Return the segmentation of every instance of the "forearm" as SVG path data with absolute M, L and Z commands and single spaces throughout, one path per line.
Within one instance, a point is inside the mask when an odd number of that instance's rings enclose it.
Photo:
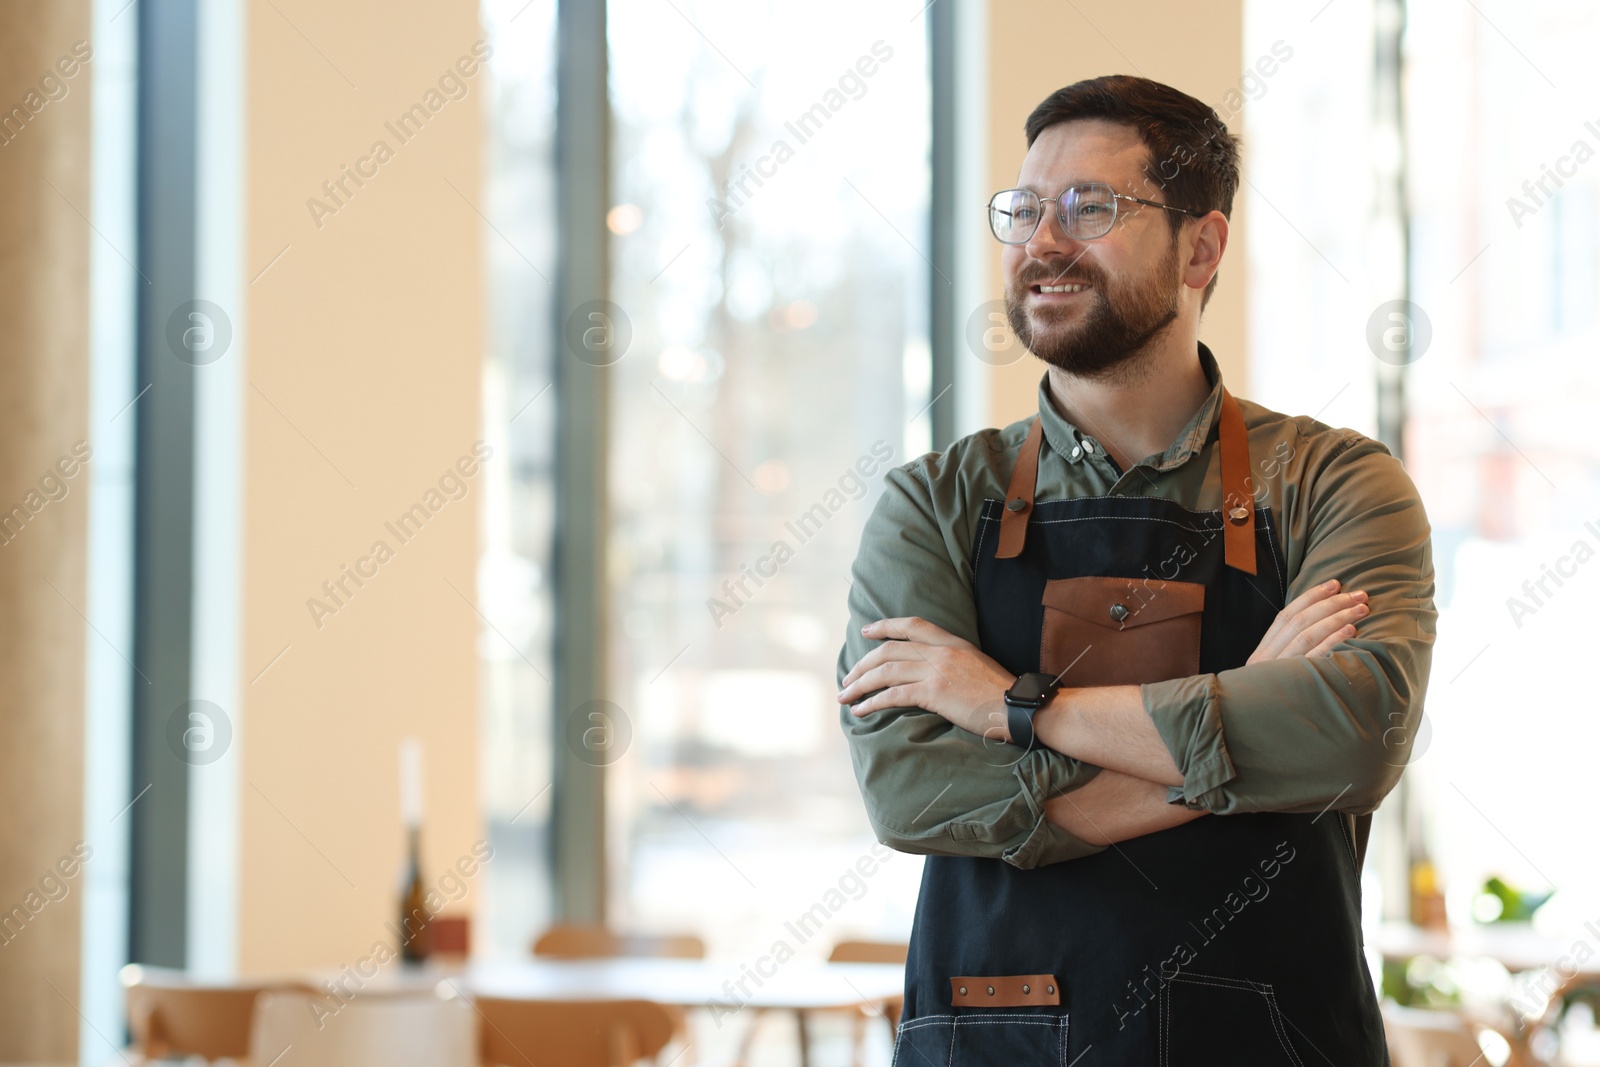
M 915 854 L 998 858 L 1023 868 L 1089 855 L 1104 847 L 1075 840 L 1045 817 L 1048 798 L 1074 790 L 1094 776 L 1098 770 L 1036 745 L 1032 750 L 978 737 L 920 709 L 890 710 L 857 720 L 844 708 L 840 716 L 870 824 L 879 840 L 894 849 Z
M 1035 739 L 1052 750 L 1092 765 L 1163 786 L 1182 786 L 1185 780 L 1161 735 L 1145 709 L 1137 685 L 1060 689 L 1034 717 Z
M 1357 636 L 1320 661 L 1300 658 L 1270 660 L 1230 670 L 1141 686 L 1141 693 L 1150 717 L 1185 773 L 1182 801 L 1218 814 L 1264 811 L 1316 813 L 1329 808 L 1360 814 L 1373 812 L 1403 771 L 1422 711 L 1421 686 L 1430 664 L 1426 641 L 1368 642 Z
M 1073 836 L 1095 845 L 1105 846 L 1186 823 L 1207 813 L 1168 803 L 1166 787 L 1137 777 L 1102 769 L 1094 778 L 1080 788 L 1051 798 L 1046 803 L 1046 816 L 1051 823 Z

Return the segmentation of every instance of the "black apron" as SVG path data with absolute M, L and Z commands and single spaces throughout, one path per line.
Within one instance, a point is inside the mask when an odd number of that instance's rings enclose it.
M 1376 1067 L 1389 1064 L 1378 1005 L 1361 944 L 1358 848 L 1344 816 L 1330 811 L 1318 816 L 1265 813 L 1207 816 L 1073 860 L 1022 870 L 996 858 L 926 856 L 907 963 L 904 1012 L 895 1040 L 894 1067 L 1074 1067 L 1224 1064 L 1246 1067 Z M 1047 596 L 1077 588 L 1079 607 L 1106 589 L 1105 578 L 1125 579 L 1128 592 L 1108 607 L 1114 619 L 1141 595 L 1158 604 L 1141 583 L 1168 581 L 1198 597 L 1198 674 L 1242 667 L 1285 603 L 1285 576 L 1272 511 L 1251 498 L 1246 430 L 1236 402 L 1224 389 L 1220 429 L 1225 509 L 1197 512 L 1163 499 L 1111 495 L 1034 503 L 1041 430 L 1037 418 L 1019 456 L 1006 501 L 985 500 L 975 539 L 975 594 L 981 648 L 1011 673 L 1067 669 L 1061 684 L 1074 686 L 1073 668 L 1045 659 Z

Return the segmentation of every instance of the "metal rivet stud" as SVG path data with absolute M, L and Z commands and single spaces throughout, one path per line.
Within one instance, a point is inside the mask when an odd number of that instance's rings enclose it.
M 1009 500 L 1006 505 L 1007 509 L 1013 512 L 1019 512 L 1025 510 L 1028 506 L 1027 501 L 1020 497 Z
M 1241 506 L 1230 509 L 1227 514 L 1229 521 L 1236 525 L 1241 525 L 1247 521 L 1249 517 L 1249 511 L 1245 508 Z
M 967 987 L 959 987 L 959 993 L 964 996 L 967 995 Z
M 1030 986 L 1027 984 L 1023 984 L 1021 988 L 1022 993 L 1026 995 L 1030 993 Z
M 1129 612 L 1126 606 L 1120 603 L 1116 603 L 1110 606 L 1109 612 L 1112 619 L 1119 622 L 1123 621 L 1128 616 Z
M 1076 459 L 1082 455 L 1082 448 L 1077 446 L 1072 449 L 1071 458 Z
M 988 995 L 995 995 L 995 988 L 992 986 L 988 986 L 987 991 Z
M 1082 447 L 1087 451 L 1091 453 L 1095 451 L 1095 444 L 1090 440 L 1085 440 Z
M 1053 985 L 1047 985 L 1047 994 L 1054 994 L 1055 990 Z

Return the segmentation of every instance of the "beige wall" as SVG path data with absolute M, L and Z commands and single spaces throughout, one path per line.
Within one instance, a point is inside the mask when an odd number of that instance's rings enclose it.
M 404 842 L 397 801 L 398 740 L 416 734 L 425 743 L 425 877 L 434 882 L 480 835 L 477 777 L 477 640 L 476 543 L 484 473 L 466 479 L 467 496 L 446 503 L 408 544 L 386 528 L 424 496 L 479 437 L 483 322 L 482 221 L 462 195 L 482 209 L 480 145 L 487 71 L 461 78 L 468 95 L 444 103 L 406 144 L 385 126 L 410 109 L 483 37 L 473 0 L 406 5 L 404 14 L 377 0 L 328 5 L 302 0 L 251 1 L 247 20 L 246 289 L 244 420 L 242 729 L 238 960 L 241 973 L 355 962 L 389 936 Z M 332 580 L 380 541 L 395 552 L 336 612 L 314 623 L 306 602 Z M 320 188 L 368 156 L 379 139 L 393 150 L 317 227 L 306 201 L 337 205 Z
M 1228 119 L 1223 96 L 1238 86 L 1242 74 L 1243 0 L 1222 0 L 1199 7 L 1188 0 L 1157 0 L 1134 8 L 1096 9 L 1044 0 L 991 0 L 988 50 L 990 191 L 1013 186 L 1027 149 L 1023 129 L 1027 115 L 1053 91 L 1082 79 L 1108 74 L 1134 74 L 1167 83 L 1213 106 L 1234 134 L 1241 133 L 1242 115 Z M 1244 200 L 1242 183 L 1230 220 L 1230 236 L 1218 285 L 1202 319 L 1200 337 L 1216 355 L 1223 374 L 1234 393 L 1246 392 L 1246 358 Z M 1029 355 L 1008 366 L 994 368 L 990 389 L 991 425 L 1002 426 L 1035 412 L 1043 363 Z M 1003 297 L 999 245 L 989 241 L 992 299 Z
M 0 939 L 0 1061 L 77 1059 L 82 870 L 73 850 L 84 838 L 83 751 L 88 473 L 73 459 L 73 444 L 89 442 L 87 384 L 90 190 L 89 149 L 92 58 L 66 79 L 55 65 L 90 37 L 88 3 L 78 0 L 0 7 L 0 109 L 8 121 L 0 153 L 0 383 L 0 511 L 9 521 L 0 543 L 0 721 L 6 729 L 0 755 L 0 894 L 0 919 L 10 919 Z M 73 475 L 41 486 L 64 456 Z M 26 519 L 9 518 L 19 506 Z

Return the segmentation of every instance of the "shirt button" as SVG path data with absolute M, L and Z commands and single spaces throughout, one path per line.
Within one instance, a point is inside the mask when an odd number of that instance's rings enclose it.
M 1086 439 L 1083 444 L 1083 448 L 1088 452 L 1093 453 L 1095 449 L 1095 446 L 1092 440 L 1088 440 Z
M 1071 456 L 1072 459 L 1078 459 L 1082 454 L 1082 448 L 1076 446 L 1072 449 Z

